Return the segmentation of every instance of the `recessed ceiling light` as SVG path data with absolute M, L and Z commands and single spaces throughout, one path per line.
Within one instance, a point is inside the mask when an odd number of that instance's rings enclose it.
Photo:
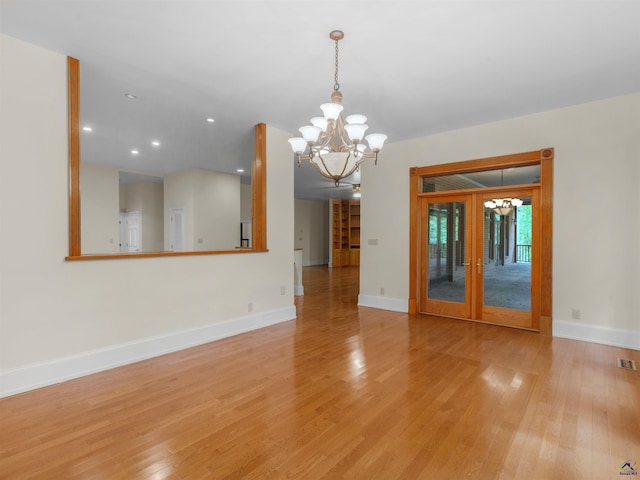
M 140 152 L 136 149 L 132 149 L 131 152 L 134 155 L 138 155 L 139 153 Z
M 134 94 L 128 93 L 125 93 L 125 97 L 129 99 L 135 99 L 138 97 Z
M 151 144 L 155 147 L 156 147 L 160 146 L 160 142 L 156 140 L 152 141 Z
M 238 168 L 236 171 L 239 173 L 244 173 L 245 170 L 241 168 Z
M 83 129 L 84 131 L 91 132 L 93 130 L 92 127 L 88 126 L 84 126 Z
M 211 117 L 207 117 L 206 120 L 209 123 L 213 123 L 215 120 Z

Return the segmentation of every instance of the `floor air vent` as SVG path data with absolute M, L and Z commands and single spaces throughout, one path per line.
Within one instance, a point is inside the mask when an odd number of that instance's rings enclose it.
M 637 371 L 635 362 L 632 360 L 628 360 L 620 358 L 618 358 L 617 361 L 617 366 L 620 368 Z

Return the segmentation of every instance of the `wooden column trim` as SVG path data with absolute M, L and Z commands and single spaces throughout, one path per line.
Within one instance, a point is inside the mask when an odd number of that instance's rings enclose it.
M 254 182 L 252 190 L 252 238 L 253 243 L 252 248 L 258 250 L 267 250 L 267 234 L 266 227 L 267 223 L 266 200 L 266 124 L 260 123 L 255 126 L 255 159 L 252 166 L 252 182 Z
M 543 232 L 541 240 L 541 294 L 540 317 L 540 333 L 548 335 L 552 335 L 553 331 L 552 326 L 552 281 L 553 277 L 552 272 L 552 259 L 553 247 L 552 243 L 553 235 L 553 170 L 554 148 L 543 149 L 541 153 L 540 170 L 541 196 L 541 232 Z
M 417 314 L 419 305 L 418 303 L 420 298 L 418 290 L 419 286 L 418 277 L 420 271 L 419 267 L 418 244 L 419 240 L 418 229 L 418 225 L 419 199 L 418 195 L 421 191 L 419 183 L 421 178 L 418 174 L 418 168 L 411 168 L 410 171 L 410 229 L 410 239 L 409 252 L 410 256 L 409 275 L 409 287 L 408 310 L 409 314 Z
M 67 57 L 68 77 L 68 138 L 69 146 L 68 150 L 69 162 L 69 256 L 81 256 L 80 203 L 80 95 L 79 62 L 76 58 Z

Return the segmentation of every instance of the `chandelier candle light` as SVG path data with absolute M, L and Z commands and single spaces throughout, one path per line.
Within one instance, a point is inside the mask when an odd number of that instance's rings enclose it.
M 364 135 L 368 128 L 366 116 L 358 114 L 348 115 L 345 120 L 342 116 L 342 95 L 339 90 L 340 86 L 338 82 L 338 41 L 345 37 L 342 31 L 334 30 L 328 36 L 335 41 L 335 81 L 331 98 L 331 103 L 325 103 L 320 106 L 324 116 L 311 118 L 311 125 L 303 126 L 299 130 L 303 137 L 295 137 L 288 140 L 300 166 L 303 160 L 308 161 L 316 168 L 321 175 L 334 180 L 335 186 L 339 186 L 340 180 L 353 174 L 366 158 L 374 158 L 377 165 L 378 154 L 382 148 L 387 136 L 380 133 Z M 368 146 L 363 141 L 363 136 L 366 141 Z

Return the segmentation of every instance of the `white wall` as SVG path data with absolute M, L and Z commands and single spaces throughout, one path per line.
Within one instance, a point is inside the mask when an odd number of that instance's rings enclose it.
M 198 168 L 192 168 L 170 174 L 165 176 L 165 226 L 166 238 L 165 245 L 169 251 L 169 216 L 171 207 L 185 207 L 185 215 L 186 235 L 185 242 L 188 250 L 199 251 L 233 249 L 240 244 L 240 211 L 241 207 L 240 182 L 239 176 Z
M 295 213 L 294 226 L 295 232 L 294 247 L 303 249 L 303 266 L 328 264 L 329 260 L 329 201 L 295 200 Z
M 119 220 L 119 185 L 118 170 L 111 167 L 82 163 L 80 171 L 81 195 L 81 234 L 83 250 L 87 253 L 118 253 L 120 237 Z
M 640 93 L 415 139 L 389 144 L 382 153 L 377 166 L 365 165 L 362 177 L 363 191 L 362 201 L 361 304 L 407 308 L 409 260 L 409 168 L 515 153 L 550 147 L 555 147 L 554 176 L 553 246 L 553 310 L 554 334 L 640 348 L 640 178 Z M 581 310 L 581 320 L 571 320 L 571 309 Z M 367 245 L 367 239 L 378 239 L 378 246 Z M 380 287 L 385 287 L 386 297 L 380 296 Z
M 252 216 L 252 186 L 247 184 L 242 184 L 241 182 L 240 187 L 241 196 L 240 205 L 240 209 L 241 221 L 246 221 L 251 222 Z
M 240 244 L 240 176 L 202 169 L 195 169 L 196 173 L 194 180 L 194 218 L 192 226 L 194 234 L 194 241 L 193 250 L 198 251 L 233 249 Z
M 172 208 L 184 207 L 184 222 L 185 226 L 184 231 L 185 235 L 184 242 L 185 250 L 193 250 L 194 240 L 194 234 L 192 226 L 194 221 L 194 186 L 196 171 L 195 169 L 188 169 L 165 175 L 164 180 L 164 249 L 171 252 L 171 224 L 170 217 Z
M 260 253 L 109 260 L 65 261 L 68 250 L 68 203 L 66 61 L 65 56 L 1 35 L 0 147 L 2 230 L 0 237 L 0 395 L 6 395 L 203 342 L 242 331 L 294 318 L 293 291 L 293 166 L 287 139 L 291 134 L 267 127 L 267 228 L 269 253 Z M 13 208 L 16 198 L 20 198 L 20 209 Z

